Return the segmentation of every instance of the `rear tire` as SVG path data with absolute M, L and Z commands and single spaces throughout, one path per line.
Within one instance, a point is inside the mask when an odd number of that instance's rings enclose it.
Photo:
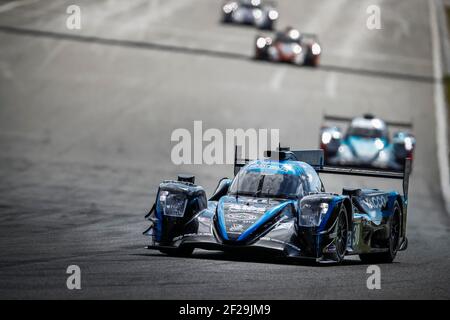
M 231 23 L 232 21 L 231 14 L 227 15 L 228 14 L 224 14 L 222 18 L 222 23 L 226 23 L 224 24 Z
M 263 50 L 255 48 L 255 52 L 254 57 L 255 60 L 268 60 L 267 53 L 267 51 L 265 50 Z
M 187 257 L 191 255 L 193 253 L 194 249 L 195 248 L 184 247 L 180 247 L 182 248 L 163 248 L 159 249 L 160 252 L 170 256 L 179 257 Z
M 254 59 L 257 60 L 263 60 L 260 53 L 259 53 L 258 49 L 255 49 Z
M 360 254 L 359 256 L 361 261 L 365 263 L 392 263 L 394 260 L 398 251 L 399 246 L 400 232 L 400 207 L 397 201 L 394 204 L 394 213 L 391 218 L 389 231 L 390 231 L 389 237 L 387 241 L 389 251 L 381 253 L 376 253 Z

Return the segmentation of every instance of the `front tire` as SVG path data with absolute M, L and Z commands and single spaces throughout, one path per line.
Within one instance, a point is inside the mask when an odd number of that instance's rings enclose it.
M 337 218 L 336 225 L 334 231 L 336 234 L 335 241 L 334 239 L 335 252 L 333 255 L 333 259 L 338 264 L 342 263 L 345 257 L 346 252 L 347 248 L 348 230 L 349 229 L 348 222 L 346 207 L 342 204 Z
M 394 204 L 394 213 L 391 218 L 389 232 L 389 237 L 387 240 L 387 246 L 389 250 L 386 252 L 380 253 L 376 253 L 360 254 L 359 256 L 362 262 L 367 263 L 373 264 L 378 263 L 392 263 L 394 260 L 398 251 L 399 246 L 400 232 L 400 207 L 397 201 Z

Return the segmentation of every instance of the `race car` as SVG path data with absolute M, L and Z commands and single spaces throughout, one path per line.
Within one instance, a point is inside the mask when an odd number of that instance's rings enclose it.
M 344 135 L 342 131 L 338 126 L 322 126 L 320 134 L 320 148 L 324 150 L 325 156 L 325 163 L 329 165 L 348 166 L 354 166 L 368 168 L 376 168 L 394 170 L 403 170 L 404 162 L 406 158 L 412 159 L 416 143 L 416 139 L 412 133 L 408 132 L 412 127 L 410 123 L 390 122 L 386 122 L 370 114 L 365 115 L 351 119 L 343 117 L 329 116 L 325 116 L 325 121 L 344 122 L 350 123 Z M 403 127 L 407 131 L 399 131 L 395 133 L 391 139 L 387 128 L 387 124 L 393 127 Z
M 146 248 L 158 250 L 165 254 L 177 256 L 188 256 L 197 248 L 250 254 L 263 253 L 267 255 L 309 260 L 319 263 L 341 263 L 346 255 L 358 255 L 362 261 L 373 263 L 390 263 L 395 259 L 397 252 L 407 248 L 406 226 L 410 161 L 406 160 L 405 171 L 397 172 L 327 167 L 323 165 L 323 150 L 292 151 L 288 148 L 280 148 L 265 152 L 265 157 L 253 161 L 235 158 L 235 175 L 233 179 L 223 178 L 210 198 L 206 198 L 205 190 L 195 183 L 195 176 L 182 175 L 175 181 L 163 181 L 159 186 L 154 204 L 146 217 L 151 224 L 144 234 L 150 237 L 150 245 Z M 398 179 L 403 179 L 403 195 L 395 191 L 384 191 L 377 189 L 343 189 L 341 194 L 326 193 L 320 174 L 339 174 Z
M 272 61 L 277 62 L 283 62 L 292 63 L 296 65 L 302 65 L 317 66 L 319 65 L 322 49 L 317 39 L 316 35 L 301 33 L 298 30 L 288 26 L 284 31 L 277 32 L 274 38 L 257 35 L 255 42 L 255 59 Z
M 225 23 L 233 23 L 254 25 L 260 29 L 273 30 L 276 22 L 280 15 L 273 5 L 264 4 L 259 0 L 238 0 L 236 1 L 231 1 L 224 4 L 222 8 L 222 21 Z

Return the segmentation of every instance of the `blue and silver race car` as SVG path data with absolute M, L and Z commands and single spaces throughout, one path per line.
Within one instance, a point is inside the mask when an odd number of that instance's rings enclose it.
M 307 259 L 317 262 L 341 263 L 346 255 L 358 255 L 362 261 L 373 263 L 393 262 L 398 251 L 407 249 L 406 228 L 410 163 L 408 158 L 403 172 L 330 167 L 323 165 L 323 150 L 291 151 L 287 148 L 280 148 L 275 151 L 267 151 L 263 159 L 252 161 L 235 158 L 235 179 L 222 178 L 211 197 L 207 200 L 205 190 L 195 183 L 193 176 L 179 176 L 177 181 L 164 181 L 159 185 L 155 203 L 146 217 L 151 224 L 144 234 L 150 237 L 149 249 L 155 249 L 170 255 L 189 256 L 196 248 L 234 252 L 264 253 L 292 258 Z M 403 179 L 403 195 L 395 191 L 384 191 L 377 189 L 343 189 L 341 194 L 326 193 L 320 174 L 339 174 L 398 179 Z
M 273 5 L 263 3 L 259 0 L 233 0 L 225 3 L 222 8 L 222 21 L 225 23 L 229 23 L 253 25 L 260 29 L 271 30 L 275 29 L 275 24 L 279 17 L 279 14 Z
M 375 168 L 391 170 L 402 170 L 406 158 L 412 159 L 416 141 L 415 137 L 409 132 L 412 126 L 408 123 L 392 122 L 386 122 L 370 114 L 367 114 L 361 117 L 349 118 L 334 116 L 325 116 L 324 120 L 330 122 L 345 122 L 350 123 L 345 133 L 337 126 L 322 126 L 320 134 L 320 148 L 325 152 L 325 164 L 330 165 L 352 167 Z M 388 123 L 390 127 L 401 127 L 406 130 L 396 132 L 391 139 L 387 127 Z

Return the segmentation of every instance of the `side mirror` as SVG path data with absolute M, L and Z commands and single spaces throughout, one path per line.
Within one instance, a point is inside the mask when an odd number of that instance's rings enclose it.
M 219 182 L 217 187 L 213 194 L 210 198 L 209 200 L 212 201 L 216 201 L 220 200 L 221 197 L 225 196 L 228 192 L 230 185 L 231 187 L 232 179 L 226 178 L 222 178 Z

